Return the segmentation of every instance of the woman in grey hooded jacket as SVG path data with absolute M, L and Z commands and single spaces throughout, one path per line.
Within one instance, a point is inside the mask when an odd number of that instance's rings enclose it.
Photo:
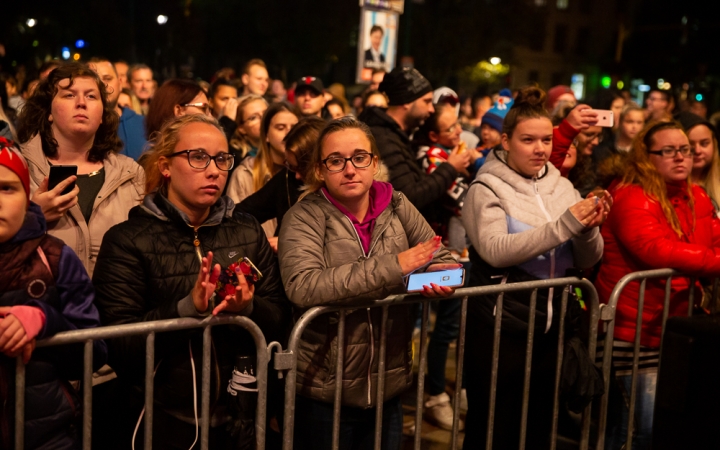
M 472 244 L 470 284 L 481 285 L 563 277 L 569 268 L 590 268 L 602 257 L 603 242 L 597 227 L 606 217 L 612 202 L 607 192 L 601 200 L 592 194 L 585 200 L 548 160 L 551 152 L 553 131 L 551 122 L 543 107 L 545 93 L 537 87 L 522 89 L 504 120 L 502 140 L 503 148 L 491 153 L 468 192 L 461 216 Z M 494 448 L 517 448 L 522 396 L 529 307 L 529 293 L 512 293 L 504 296 L 494 431 Z M 469 323 L 465 359 L 468 381 L 467 389 L 469 408 L 466 423 L 465 450 L 485 446 L 495 307 L 495 296 L 483 296 L 470 301 L 468 309 Z M 549 442 L 559 311 L 559 292 L 538 292 L 533 353 L 530 407 L 527 442 L 535 448 L 544 448 Z
M 321 133 L 311 160 L 312 171 L 305 177 L 310 193 L 290 209 L 283 220 L 279 243 L 280 268 L 287 295 L 299 314 L 314 306 L 378 299 L 405 292 L 404 277 L 413 271 L 450 269 L 459 267 L 415 207 L 389 184 L 373 180 L 379 165 L 377 147 L 368 127 L 350 116 L 331 121 Z M 336 373 L 338 313 L 325 314 L 312 321 L 301 338 L 297 358 L 298 363 L 295 436 L 295 448 L 325 449 L 331 447 L 334 390 L 339 378 L 343 383 L 340 445 L 342 449 L 373 449 L 375 407 L 383 407 L 383 449 L 399 449 L 401 443 L 402 411 L 399 395 L 412 385 L 412 359 L 411 340 L 414 318 L 410 305 L 398 305 L 388 309 L 385 389 L 382 405 L 376 404 L 381 324 L 379 308 L 362 308 L 346 312 L 343 374 Z M 422 291 L 427 297 L 448 296 L 454 289 L 433 285 Z

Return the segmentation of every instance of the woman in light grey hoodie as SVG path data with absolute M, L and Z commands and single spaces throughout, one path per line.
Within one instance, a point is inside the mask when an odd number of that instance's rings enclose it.
M 601 200 L 592 194 L 585 200 L 548 160 L 552 147 L 553 127 L 544 107 L 545 93 L 535 86 L 522 89 L 504 120 L 502 139 L 503 150 L 491 152 L 470 188 L 462 212 L 462 219 L 472 244 L 470 282 L 472 286 L 564 277 L 568 268 L 590 268 L 602 257 L 603 243 L 598 228 L 609 212 L 612 200 L 606 192 Z M 518 444 L 523 385 L 530 293 L 512 293 L 504 296 L 494 431 L 494 448 L 516 448 Z M 465 363 L 469 382 L 467 388 L 469 407 L 466 423 L 465 450 L 485 446 L 496 295 L 475 298 L 469 303 L 467 341 Z M 558 318 L 560 292 L 538 292 L 532 365 L 532 378 L 527 442 L 534 448 L 548 447 L 552 414 Z

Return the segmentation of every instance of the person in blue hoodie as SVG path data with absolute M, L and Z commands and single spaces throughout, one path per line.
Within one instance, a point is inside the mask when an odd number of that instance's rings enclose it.
M 39 206 L 29 200 L 30 184 L 27 163 L 12 142 L 0 136 L 0 271 L 3 275 L 0 279 L 0 383 L 0 448 L 13 448 L 14 437 L 15 379 L 16 356 L 22 356 L 26 366 L 25 415 L 25 449 L 79 449 L 81 411 L 79 397 L 68 381 L 83 378 L 83 344 L 35 349 L 36 340 L 50 337 L 63 331 L 96 327 L 100 324 L 98 312 L 94 305 L 94 289 L 83 265 L 73 251 L 60 240 L 47 234 L 45 218 Z M 96 340 L 93 347 L 93 369 L 96 370 L 106 362 L 107 348 L 103 340 Z

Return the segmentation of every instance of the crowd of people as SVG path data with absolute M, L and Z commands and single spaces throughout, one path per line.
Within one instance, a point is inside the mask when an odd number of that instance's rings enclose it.
M 578 102 L 569 86 L 527 87 L 464 99 L 447 86 L 436 89 L 415 69 L 374 70 L 370 86 L 350 100 L 341 84 L 326 86 L 318 76 L 304 76 L 288 87 L 280 80 L 271 80 L 263 60 L 251 59 L 238 77 L 233 69 L 220 69 L 210 82 L 173 78 L 157 84 L 150 66 L 96 58 L 83 62 L 46 62 L 35 80 L 5 79 L 0 106 L 0 375 L 2 448 L 12 448 L 15 356 L 26 361 L 25 448 L 78 448 L 81 412 L 76 381 L 82 378 L 82 346 L 34 349 L 37 341 L 62 331 L 185 317 L 238 314 L 251 318 L 269 341 L 285 344 L 295 319 L 312 306 L 346 304 L 406 292 L 406 279 L 411 273 L 466 268 L 466 287 L 584 275 L 593 280 L 604 303 L 621 277 L 633 271 L 668 267 L 700 277 L 720 277 L 720 160 L 716 130 L 701 105 L 677 106 L 670 91 L 650 90 L 644 108 L 619 91 L 594 107 L 614 111 L 615 122 L 601 127 L 597 110 Z M 413 335 L 419 321 L 418 309 L 410 304 L 390 307 L 386 328 L 385 387 L 381 405 L 377 402 L 381 310 L 362 308 L 346 313 L 343 372 L 336 373 L 338 312 L 314 320 L 301 337 L 297 356 L 295 448 L 332 448 L 335 385 L 343 383 L 339 447 L 354 450 L 374 447 L 375 409 L 383 408 L 382 449 L 401 449 L 403 428 L 401 394 L 413 386 Z M 96 448 L 132 448 L 142 442 L 146 340 L 134 336 L 94 341 L 93 438 Z M 153 442 L 157 448 L 182 449 L 199 447 L 199 388 L 201 380 L 202 332 L 187 330 L 159 334 L 155 344 Z M 241 401 L 236 389 L 243 375 L 254 374 L 255 344 L 242 328 L 227 326 L 212 328 L 210 447 L 252 449 L 253 403 Z M 513 293 L 504 296 L 493 448 L 518 447 L 531 294 Z M 494 295 L 469 300 L 463 390 L 465 449 L 483 448 L 486 443 L 495 315 Z M 527 441 L 530 448 L 549 448 L 562 290 L 550 289 L 537 295 Z M 663 282 L 648 281 L 641 324 L 641 359 L 633 449 L 650 449 L 665 290 Z M 632 356 L 638 312 L 638 284 L 623 292 L 616 313 L 607 449 L 621 449 L 626 439 Z M 425 418 L 443 429 L 452 428 L 453 412 L 444 372 L 450 344 L 458 336 L 459 299 L 434 303 L 436 319 L 429 346 Z M 272 381 L 267 425 L 270 448 L 282 422 L 282 381 Z M 689 278 L 678 277 L 671 282 L 670 316 L 687 313 L 691 287 Z M 430 284 L 420 294 L 432 299 L 450 296 L 456 288 Z M 76 172 L 58 181 L 52 174 L 70 165 Z M 573 297 L 567 309 L 582 315 L 582 302 Z M 699 314 L 712 300 L 695 295 Z

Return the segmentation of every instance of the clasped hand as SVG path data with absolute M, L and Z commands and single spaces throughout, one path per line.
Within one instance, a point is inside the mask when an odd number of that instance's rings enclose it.
M 196 282 L 192 292 L 192 297 L 194 305 L 197 311 L 204 312 L 208 309 L 209 301 L 215 291 L 216 283 L 221 272 L 221 268 L 219 264 L 212 265 L 213 256 L 213 252 L 208 252 L 207 256 L 203 258 L 200 271 Z M 216 315 L 223 311 L 237 313 L 242 311 L 252 302 L 254 294 L 255 287 L 248 284 L 239 267 L 236 271 L 238 282 L 235 295 L 227 295 L 212 311 L 213 315 Z
M 28 337 L 22 323 L 13 314 L 7 315 L 10 311 L 11 307 L 0 307 L 0 314 L 6 315 L 0 319 L 0 352 L 9 357 L 16 357 L 22 354 L 24 363 L 27 364 L 35 348 L 36 343 L 35 339 L 28 340 Z

